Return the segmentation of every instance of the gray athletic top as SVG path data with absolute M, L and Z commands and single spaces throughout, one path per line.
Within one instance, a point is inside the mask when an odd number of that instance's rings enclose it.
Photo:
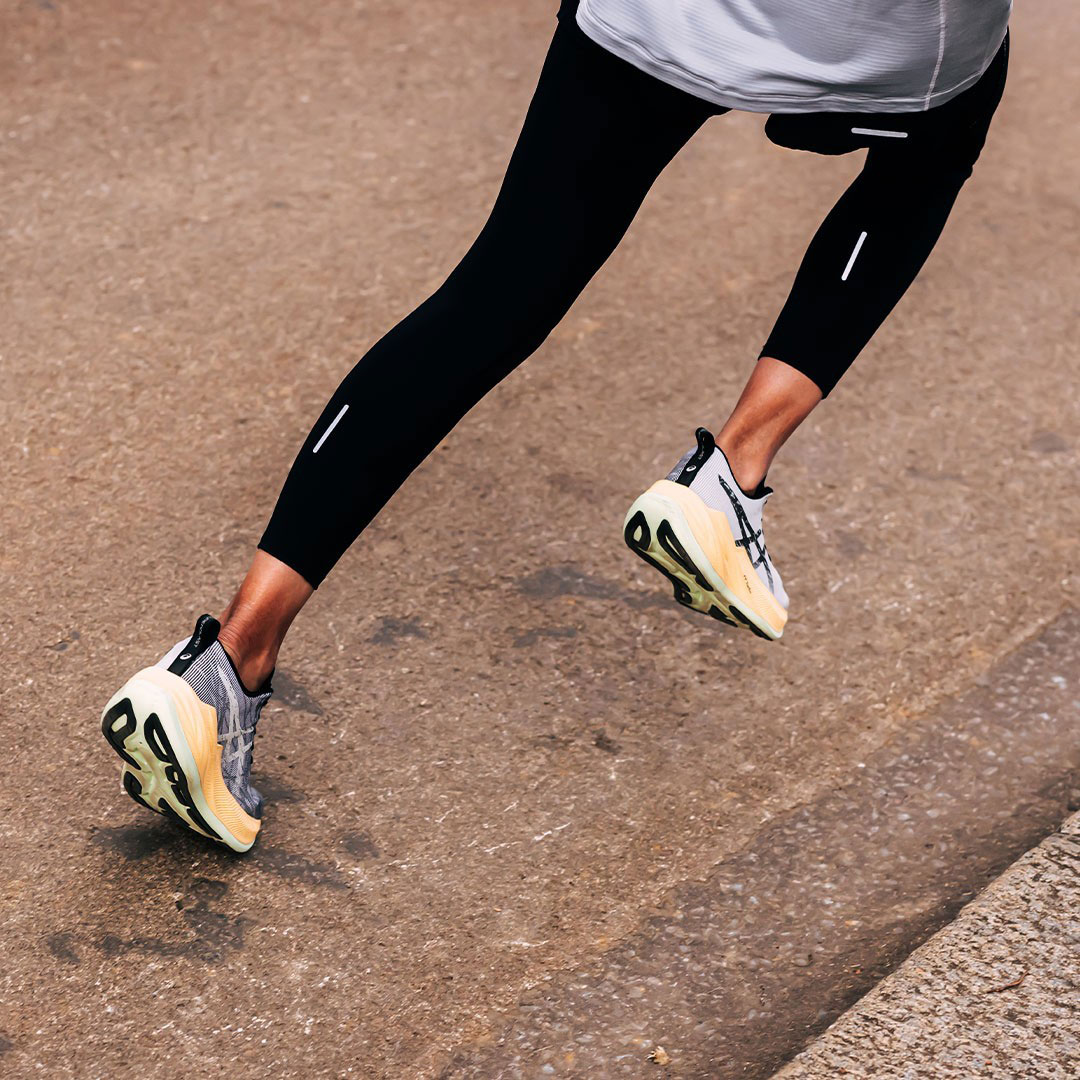
M 929 109 L 950 99 L 978 80 L 1002 43 L 1012 6 L 1011 0 L 580 0 L 576 22 L 593 41 L 659 79 L 720 105 L 747 111 L 801 113 L 822 111 L 905 112 Z

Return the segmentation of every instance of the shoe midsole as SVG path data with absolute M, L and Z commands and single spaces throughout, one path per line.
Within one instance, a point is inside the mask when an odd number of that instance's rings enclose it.
M 140 768 L 167 789 L 166 800 L 183 821 L 196 831 L 210 835 L 237 851 L 246 851 L 253 843 L 261 823 L 246 813 L 228 789 L 221 772 L 221 747 L 217 740 L 216 710 L 201 701 L 188 683 L 176 675 L 155 666 L 136 673 L 113 698 L 105 710 L 124 698 L 129 700 L 139 729 L 149 748 L 145 725 L 155 714 L 175 760 L 175 766 L 163 760 L 151 748 L 144 752 L 138 746 L 126 746 L 127 751 L 139 764 Z M 183 774 L 183 785 L 178 785 L 168 775 L 171 768 L 178 768 Z M 190 798 L 194 814 L 184 803 L 185 793 Z M 200 826 L 200 818 L 209 829 Z M 126 764 L 125 771 L 134 771 Z
M 787 612 L 761 581 L 747 554 L 736 545 L 727 519 L 721 512 L 712 510 L 693 492 L 686 487 L 667 480 L 661 480 L 652 485 L 631 507 L 627 519 L 641 509 L 652 523 L 666 518 L 715 591 L 727 604 L 736 606 L 772 637 L 780 637 L 787 620 Z

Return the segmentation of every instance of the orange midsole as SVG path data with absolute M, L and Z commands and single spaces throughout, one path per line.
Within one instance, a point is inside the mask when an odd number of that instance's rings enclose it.
M 739 601 L 750 607 L 779 633 L 786 624 L 788 613 L 760 579 L 747 552 L 736 545 L 728 520 L 722 512 L 709 508 L 700 497 L 683 485 L 667 480 L 659 480 L 649 488 L 647 494 L 654 494 L 667 501 L 677 504 L 714 571 Z
M 222 748 L 217 739 L 217 717 L 214 709 L 200 700 L 192 687 L 178 676 L 160 668 L 152 667 L 139 672 L 138 678 L 155 683 L 168 693 L 175 705 L 178 719 L 198 770 L 203 797 L 211 810 L 225 828 L 242 844 L 252 844 L 262 822 L 247 814 L 226 786 L 221 769 Z

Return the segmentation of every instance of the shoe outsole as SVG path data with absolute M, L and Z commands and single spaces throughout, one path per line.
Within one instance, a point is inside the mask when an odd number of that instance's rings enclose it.
M 673 587 L 675 600 L 684 607 L 709 616 L 727 625 L 746 628 L 762 639 L 773 641 L 782 637 L 783 627 L 776 628 L 749 605 L 739 600 L 707 557 L 678 504 L 649 490 L 634 501 L 624 520 L 624 541 L 633 552 L 666 577 Z
M 199 700 L 190 686 L 176 675 L 151 667 L 132 677 L 109 701 L 102 713 L 101 728 L 106 740 L 124 762 L 121 774 L 122 789 L 139 804 L 239 853 L 251 849 L 261 822 L 247 815 L 227 790 L 220 771 L 221 749 L 217 742 L 216 711 Z

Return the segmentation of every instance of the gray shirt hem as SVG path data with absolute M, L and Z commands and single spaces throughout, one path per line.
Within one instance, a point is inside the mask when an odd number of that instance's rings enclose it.
M 577 24 L 590 39 L 613 54 L 666 83 L 700 98 L 726 108 L 757 113 L 803 113 L 826 112 L 904 113 L 923 111 L 946 102 L 976 83 L 996 53 L 996 48 L 991 50 L 983 67 L 955 85 L 915 97 L 854 96 L 833 93 L 788 95 L 772 94 L 746 94 L 717 85 L 697 73 L 689 71 L 676 63 L 653 56 L 641 43 L 626 40 L 594 15 L 583 0 L 576 13 Z

